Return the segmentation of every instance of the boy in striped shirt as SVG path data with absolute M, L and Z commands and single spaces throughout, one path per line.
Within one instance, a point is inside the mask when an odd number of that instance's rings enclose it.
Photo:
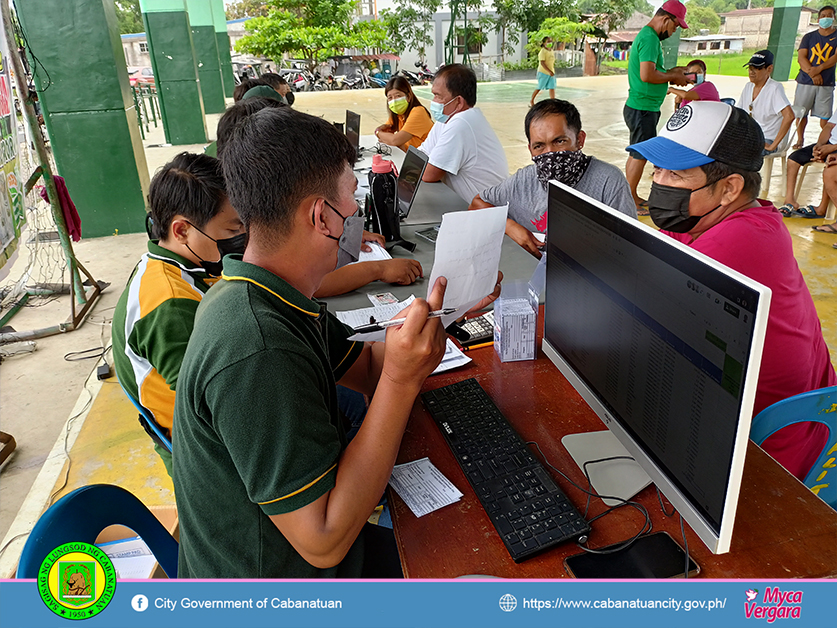
M 176 387 L 182 361 L 193 327 L 196 310 L 205 293 L 221 274 L 221 257 L 229 253 L 243 253 L 246 243 L 245 227 L 227 197 L 220 161 L 207 155 L 181 153 L 159 171 L 152 180 L 149 192 L 150 239 L 147 251 L 136 266 L 116 307 L 112 329 L 114 363 L 119 380 L 127 395 L 151 417 L 170 442 Z M 171 452 L 155 437 L 155 447 L 171 476 Z

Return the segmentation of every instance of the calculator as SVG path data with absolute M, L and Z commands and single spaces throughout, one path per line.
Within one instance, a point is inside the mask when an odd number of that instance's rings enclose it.
M 422 230 L 416 232 L 416 235 L 430 242 L 435 244 L 438 236 L 440 225 L 436 225 L 430 228 Z
M 494 312 L 490 311 L 477 317 L 466 320 L 459 326 L 468 333 L 470 337 L 468 340 L 461 343 L 463 346 L 467 346 L 493 340 L 494 332 Z

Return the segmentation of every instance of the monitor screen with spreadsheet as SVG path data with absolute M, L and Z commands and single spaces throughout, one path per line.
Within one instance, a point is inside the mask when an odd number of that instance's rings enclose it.
M 711 550 L 716 553 L 728 552 L 738 497 L 770 301 L 770 290 L 651 228 L 565 186 L 551 182 L 549 189 L 544 349 L 546 353 Z

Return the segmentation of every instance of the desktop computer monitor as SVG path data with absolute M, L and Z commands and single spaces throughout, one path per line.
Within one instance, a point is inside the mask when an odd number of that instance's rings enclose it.
M 544 351 L 714 554 L 729 550 L 747 444 L 770 301 L 770 290 L 649 227 L 563 185 L 552 181 L 549 185 Z
M 408 150 L 401 167 L 397 182 L 397 194 L 398 210 L 400 218 L 403 219 L 408 216 L 424 171 L 428 162 L 428 156 L 422 152 L 411 146 Z
M 358 160 L 360 157 L 360 115 L 349 110 L 346 110 L 345 134 L 347 138 L 356 151 Z

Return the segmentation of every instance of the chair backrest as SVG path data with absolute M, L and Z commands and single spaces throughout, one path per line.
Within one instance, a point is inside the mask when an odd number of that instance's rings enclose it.
M 162 444 L 170 454 L 173 450 L 171 441 L 166 435 L 164 431 L 161 427 L 147 411 L 127 392 L 120 381 L 120 385 L 126 397 L 130 400 L 149 427 L 157 436 Z
M 60 499 L 44 513 L 36 523 L 25 544 L 17 569 L 17 578 L 37 578 L 39 568 L 48 554 L 58 546 L 72 542 L 82 542 L 93 544 L 100 532 L 108 526 L 118 524 L 130 528 L 143 539 L 169 578 L 177 577 L 178 543 L 160 522 L 136 496 L 121 487 L 103 484 L 85 486 L 75 490 Z
M 825 425 L 829 431 L 828 439 L 823 450 L 804 480 L 805 485 L 837 511 L 837 466 L 834 461 L 837 457 L 837 385 L 800 394 L 778 402 L 763 410 L 752 421 L 750 438 L 759 446 L 771 435 L 785 426 L 802 422 L 816 422 Z
M 733 98 L 722 98 L 721 97 L 720 102 L 727 104 L 731 106 L 735 106 L 736 100 Z

